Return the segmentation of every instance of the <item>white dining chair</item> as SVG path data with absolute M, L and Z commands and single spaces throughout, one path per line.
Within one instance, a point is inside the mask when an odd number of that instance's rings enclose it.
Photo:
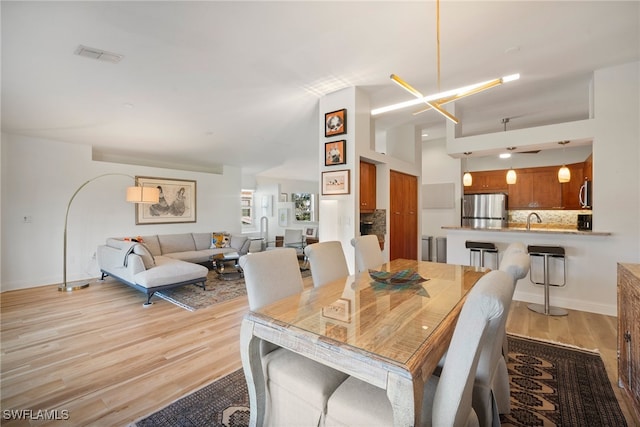
M 380 249 L 378 238 L 376 235 L 365 235 L 363 236 L 358 236 L 352 239 L 351 243 L 354 248 L 355 254 L 356 271 L 359 273 L 366 272 L 370 269 L 374 269 L 385 263 L 382 252 Z
M 260 347 L 261 360 L 267 391 L 266 425 L 275 426 L 300 425 L 318 426 L 322 421 L 326 413 L 326 404 L 329 396 L 347 377 L 347 375 L 303 356 L 262 340 Z M 291 248 L 284 248 L 277 251 L 267 251 L 248 254 L 240 258 L 239 263 L 244 272 L 250 310 L 255 310 L 276 301 L 303 291 L 303 283 L 295 249 Z
M 425 385 L 420 426 L 479 426 L 479 421 L 472 404 L 474 383 L 482 350 L 495 340 L 501 324 L 507 316 L 511 295 L 511 283 L 508 277 L 504 282 L 505 273 L 496 271 L 497 276 L 503 276 L 495 284 L 492 276 L 486 279 L 492 272 L 482 277 L 469 293 L 459 316 L 440 377 L 432 376 Z M 382 426 L 393 425 L 392 409 L 385 391 L 353 377 L 348 377 L 329 398 L 325 426 L 360 426 L 371 425 Z
M 349 276 L 349 270 L 343 250 L 341 242 L 337 241 L 328 241 L 311 244 L 305 247 L 304 251 L 309 263 L 314 287 L 319 287 L 335 280 Z
M 509 414 L 511 405 L 510 396 L 510 385 L 507 368 L 508 348 L 508 341 L 505 330 L 502 343 L 502 358 L 498 359 L 498 365 L 495 372 L 492 387 L 499 414 Z M 530 258 L 524 243 L 516 242 L 509 245 L 505 251 L 499 266 L 499 270 L 508 273 L 512 278 L 515 290 L 517 281 L 526 277 L 530 269 Z

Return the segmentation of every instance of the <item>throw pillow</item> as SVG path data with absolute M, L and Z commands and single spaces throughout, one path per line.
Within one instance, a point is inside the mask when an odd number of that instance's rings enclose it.
M 149 269 L 155 266 L 155 259 L 148 248 L 143 243 L 139 243 L 133 246 L 133 253 L 137 254 L 137 255 L 141 256 L 145 269 Z
M 229 247 L 230 245 L 230 235 L 227 233 L 212 233 L 212 239 L 211 248 L 222 248 Z

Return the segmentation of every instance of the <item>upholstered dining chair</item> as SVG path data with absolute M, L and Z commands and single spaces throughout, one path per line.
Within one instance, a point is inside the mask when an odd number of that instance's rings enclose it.
M 318 287 L 338 279 L 349 276 L 349 270 L 343 250 L 341 242 L 337 241 L 328 241 L 311 244 L 305 247 L 304 251 L 309 263 L 314 287 Z
M 472 405 L 474 383 L 482 353 L 496 340 L 501 325 L 505 322 L 512 293 L 510 280 L 505 273 L 497 271 L 488 273 L 479 280 L 469 293 L 459 316 L 449 348 L 447 357 L 439 377 L 432 376 L 425 385 L 420 425 L 429 426 L 479 426 L 479 419 Z M 348 377 L 329 398 L 325 426 L 338 426 L 393 425 L 392 408 L 384 390 L 371 385 L 353 377 Z
M 366 235 L 354 237 L 351 241 L 352 247 L 354 245 L 356 270 L 358 273 L 362 272 L 366 272 L 370 269 L 378 267 L 385 263 L 379 244 L 378 237 L 375 235 Z
M 499 270 L 507 273 L 512 277 L 514 285 L 514 292 L 517 281 L 526 277 L 530 269 L 530 259 L 525 245 L 520 242 L 515 242 L 510 244 L 504 252 L 499 265 Z M 502 358 L 498 359 L 498 365 L 495 372 L 492 387 L 499 414 L 510 414 L 510 386 L 507 367 L 508 347 L 508 341 L 505 330 L 502 346 Z
M 326 404 L 329 396 L 348 376 L 345 374 L 293 352 L 262 340 L 260 351 L 267 392 L 266 424 L 273 426 L 302 425 L 317 426 L 323 422 L 326 411 Z M 303 284 L 295 249 L 291 248 L 284 248 L 280 250 L 251 253 L 240 258 L 239 263 L 244 272 L 250 310 L 254 310 L 286 297 L 302 292 Z

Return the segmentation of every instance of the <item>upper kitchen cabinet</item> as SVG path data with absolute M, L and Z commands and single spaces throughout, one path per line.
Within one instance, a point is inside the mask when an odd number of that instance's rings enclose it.
M 544 167 L 540 168 L 534 168 L 520 169 L 516 170 L 517 174 L 517 184 L 509 185 L 508 196 L 508 206 L 509 210 L 528 209 L 562 209 L 562 188 L 557 177 L 557 171 L 558 167 Z
M 360 212 L 373 212 L 376 208 L 376 165 L 368 162 L 360 161 Z
M 508 190 L 508 186 L 506 182 L 506 170 L 494 170 L 490 171 L 482 171 L 472 172 L 472 185 L 464 188 L 464 194 L 485 193 L 492 193 L 505 192 Z
M 575 164 L 566 165 L 569 169 L 571 174 L 571 178 L 569 182 L 560 184 L 562 188 L 562 205 L 564 209 L 568 209 L 577 210 L 582 209 L 579 199 L 580 188 L 584 182 L 585 174 L 584 169 L 584 163 L 577 163 Z

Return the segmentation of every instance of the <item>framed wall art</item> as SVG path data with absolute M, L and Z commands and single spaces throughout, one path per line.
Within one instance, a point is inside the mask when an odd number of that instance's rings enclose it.
M 349 170 L 340 170 L 338 171 L 328 171 L 322 172 L 322 195 L 331 195 L 350 194 L 350 175 Z
M 347 109 L 341 109 L 333 112 L 325 113 L 325 137 L 346 134 L 347 132 Z
M 280 208 L 278 211 L 278 224 L 280 227 L 284 227 L 288 226 L 289 223 L 288 218 L 288 209 L 286 208 Z
M 339 140 L 325 143 L 325 166 L 329 166 L 340 165 L 346 164 L 346 140 Z
M 196 181 L 166 178 L 136 176 L 135 181 L 137 186 L 150 186 L 157 187 L 160 191 L 158 203 L 152 204 L 136 204 L 135 208 L 136 224 L 140 225 L 147 224 L 177 223 L 185 223 L 196 222 Z

